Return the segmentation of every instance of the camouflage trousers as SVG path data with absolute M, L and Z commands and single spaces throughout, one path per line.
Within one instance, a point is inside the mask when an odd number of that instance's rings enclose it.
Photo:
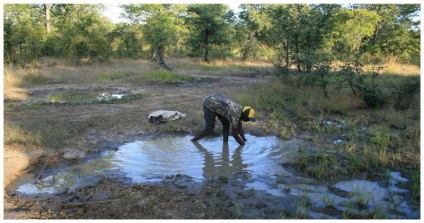
M 209 109 L 204 105 L 203 106 L 204 115 L 205 123 L 205 128 L 202 132 L 202 134 L 211 134 L 213 131 L 215 126 L 216 120 L 216 116 L 221 121 L 223 128 L 223 134 L 228 136 L 229 134 L 230 122 L 224 117 L 213 111 L 212 111 Z

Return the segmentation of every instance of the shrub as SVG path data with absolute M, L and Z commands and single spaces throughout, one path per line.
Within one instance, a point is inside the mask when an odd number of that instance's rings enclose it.
M 402 85 L 398 86 L 395 87 L 392 93 L 394 106 L 396 110 L 403 110 L 408 109 L 411 105 L 413 103 L 415 94 L 420 92 L 420 82 L 418 81 L 414 81 L 406 80 Z
M 45 76 L 41 71 L 37 70 L 36 70 L 28 73 L 23 76 L 23 81 L 28 84 L 33 85 L 39 85 L 46 84 L 50 82 L 50 79 Z

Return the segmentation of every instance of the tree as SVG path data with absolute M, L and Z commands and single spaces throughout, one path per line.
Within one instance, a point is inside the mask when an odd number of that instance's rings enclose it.
M 305 69 L 309 73 L 314 66 L 324 60 L 328 60 L 328 50 L 325 49 L 325 40 L 327 35 L 331 30 L 328 25 L 328 20 L 337 8 L 337 6 L 318 5 L 313 7 L 303 4 L 290 4 L 286 5 L 266 5 L 260 7 L 263 13 L 261 21 L 267 21 L 261 25 L 263 27 L 258 36 L 261 41 L 269 46 L 274 48 L 277 53 L 277 57 L 274 62 L 275 66 L 287 76 L 290 68 L 292 64 L 296 65 L 298 73 Z
M 238 47 L 241 54 L 241 59 L 246 60 L 250 58 L 257 60 L 259 56 L 258 54 L 261 49 L 261 43 L 258 38 L 259 34 L 263 27 L 261 12 L 261 6 L 256 4 L 243 4 L 239 7 L 243 10 L 239 14 L 239 20 L 235 26 L 236 34 L 235 38 L 236 38 L 235 42 L 238 43 Z
M 180 38 L 179 37 L 182 31 L 183 21 L 180 16 L 186 9 L 180 5 L 160 4 L 131 4 L 120 6 L 125 10 L 124 17 L 129 19 L 132 23 L 132 24 L 140 26 L 143 33 L 143 38 L 144 42 L 150 45 L 151 55 L 154 51 L 159 52 L 160 56 L 161 57 L 169 51 L 179 45 Z
M 363 44 L 364 38 L 372 36 L 374 33 L 375 27 L 382 18 L 375 12 L 364 9 L 357 9 L 355 10 L 345 10 L 335 15 L 332 20 L 332 27 L 333 25 L 332 35 L 334 46 L 334 51 L 346 55 L 348 58 L 354 54 L 359 52 Z
M 142 42 L 143 33 L 141 27 L 138 25 L 134 24 L 118 23 L 116 27 L 112 32 L 108 34 L 108 41 L 112 43 L 112 47 L 117 56 L 121 58 L 122 57 L 138 58 L 142 56 L 143 40 Z
M 366 51 L 378 57 L 382 57 L 381 53 L 397 58 L 402 62 L 408 62 L 413 54 L 419 55 L 419 50 L 420 41 L 416 31 L 419 30 L 419 20 L 415 21 L 413 20 L 419 16 L 420 6 L 417 4 L 403 4 L 399 5 L 391 4 L 366 4 L 362 5 L 353 5 L 358 8 L 363 8 L 377 13 L 382 18 L 376 25 L 372 40 L 369 41 Z
M 226 57 L 228 52 L 228 47 L 231 41 L 231 28 L 228 21 L 229 18 L 227 13 L 228 9 L 228 5 L 216 4 L 198 4 L 194 5 L 190 5 L 187 10 L 186 23 L 190 32 L 189 36 L 186 43 L 189 47 L 194 56 L 201 56 L 204 61 L 208 62 L 211 58 L 220 56 L 221 57 Z
M 32 4 L 4 4 L 4 56 L 6 61 L 16 63 L 25 64 L 41 56 L 42 41 L 45 35 L 44 18 L 44 12 L 38 5 Z
M 81 59 L 85 58 L 92 62 L 95 60 L 102 62 L 108 60 L 111 50 L 111 46 L 107 40 L 108 35 L 112 30 L 114 26 L 111 21 L 106 19 L 100 15 L 99 10 L 103 5 L 81 4 L 54 4 L 51 9 L 53 23 L 55 32 L 54 36 L 56 44 L 55 51 L 60 52 L 67 59 L 72 61 L 77 64 L 81 63 Z
M 50 9 L 52 4 L 48 3 L 49 4 L 44 4 L 45 12 L 46 28 L 46 33 L 49 34 L 51 30 L 50 27 Z

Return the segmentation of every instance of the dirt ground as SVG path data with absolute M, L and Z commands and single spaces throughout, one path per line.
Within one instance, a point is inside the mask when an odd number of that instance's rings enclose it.
M 49 151 L 35 149 L 22 153 L 15 152 L 12 148 L 6 147 L 4 151 L 5 182 L 4 197 L 4 219 L 187 219 L 276 218 L 293 217 L 290 208 L 296 205 L 283 205 L 280 199 L 260 191 L 245 190 L 240 180 L 244 176 L 235 176 L 231 178 L 213 178 L 200 183 L 194 182 L 187 176 L 179 175 L 166 177 L 162 182 L 141 184 L 135 184 L 126 179 L 110 177 L 93 179 L 94 184 L 81 187 L 74 191 L 67 191 L 50 195 L 18 195 L 14 190 L 14 183 L 19 176 L 26 171 L 41 170 L 46 163 L 46 169 L 78 161 L 69 161 L 64 159 L 63 154 L 64 149 L 78 151 L 85 156 L 125 143 L 130 137 L 167 132 L 194 134 L 203 128 L 202 99 L 213 92 L 234 98 L 239 90 L 247 88 L 258 81 L 267 81 L 266 77 L 257 78 L 236 76 L 224 77 L 197 76 L 193 82 L 187 85 L 147 83 L 131 83 L 122 81 L 103 83 L 94 83 L 73 85 L 55 84 L 37 86 L 22 90 L 28 95 L 43 91 L 63 89 L 98 90 L 117 89 L 132 93 L 146 92 L 147 97 L 127 103 L 115 104 L 84 104 L 41 106 L 36 109 L 16 108 L 11 112 L 5 112 L 5 122 L 14 123 L 33 116 L 41 120 L 66 120 L 70 128 L 89 122 L 95 122 L 65 143 L 64 147 Z M 161 110 L 176 110 L 187 114 L 186 118 L 163 124 L 150 124 L 147 117 L 152 111 Z M 255 123 L 245 125 L 245 132 L 264 132 L 263 124 L 260 120 Z M 296 202 L 286 199 L 287 204 Z

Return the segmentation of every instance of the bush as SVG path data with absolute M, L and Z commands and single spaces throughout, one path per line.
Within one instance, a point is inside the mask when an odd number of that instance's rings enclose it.
M 32 85 L 40 85 L 45 84 L 50 82 L 50 79 L 45 76 L 42 72 L 38 71 L 33 71 L 24 75 L 23 78 L 24 83 Z
M 418 82 L 411 81 L 407 80 L 409 81 L 405 81 L 402 85 L 395 87 L 392 93 L 394 105 L 395 109 L 400 110 L 404 110 L 409 108 L 413 102 L 415 97 L 414 98 L 415 94 L 420 92 L 420 84 L 419 80 Z

